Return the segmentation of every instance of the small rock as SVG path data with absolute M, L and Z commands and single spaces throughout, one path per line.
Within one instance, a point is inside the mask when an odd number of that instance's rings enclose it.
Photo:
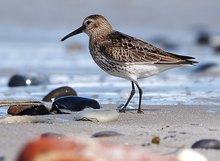
M 198 34 L 196 42 L 198 43 L 196 44 L 203 45 L 209 45 L 210 41 L 210 37 L 212 37 L 209 35 L 211 34 L 206 31 L 200 31 Z
M 208 161 L 206 157 L 205 157 L 201 154 L 191 149 L 184 149 L 180 151 L 177 155 L 177 157 L 178 161 Z
M 6 158 L 2 155 L 0 155 L 0 161 L 4 161 L 5 159 Z
M 53 90 L 46 95 L 43 99 L 43 101 L 48 102 L 54 101 L 56 99 L 60 97 L 67 96 L 77 96 L 77 95 L 76 91 L 72 88 L 67 86 L 62 86 L 64 87 L 60 87 Z
M 58 138 L 55 136 L 50 136 L 46 137 L 41 137 L 37 139 L 27 143 L 22 149 L 20 155 L 19 153 L 17 160 L 15 161 L 32 161 L 36 160 L 41 161 L 68 161 L 74 161 L 72 160 L 79 161 L 83 161 L 83 160 L 79 158 L 82 158 L 82 156 L 77 156 L 77 154 L 73 152 L 75 152 L 75 151 L 79 152 L 80 146 L 77 146 L 75 142 L 71 140 L 64 138 Z M 83 147 L 82 145 L 81 148 Z
M 51 111 L 53 111 L 53 110 L 58 108 L 59 109 L 62 111 L 62 109 L 64 109 L 72 111 L 81 111 L 86 108 L 88 107 L 90 108 L 99 109 L 101 108 L 99 104 L 96 100 L 88 98 L 81 97 L 75 96 L 63 96 L 65 97 L 61 97 L 57 99 L 53 102 Z
M 217 64 L 212 62 L 208 62 L 206 63 L 198 64 L 194 70 L 192 71 L 195 73 L 205 72 L 205 71 L 209 70 L 209 69 L 217 66 Z
M 203 140 L 196 141 L 192 146 L 192 148 L 208 149 L 220 149 L 220 141 L 216 139 L 201 139 Z
M 90 137 L 108 137 L 116 136 L 120 136 L 124 135 L 116 131 L 99 131 L 101 132 L 97 132 Z
M 47 132 L 49 133 L 45 133 L 41 134 L 41 138 L 46 137 L 55 137 L 59 139 L 60 138 L 65 137 L 65 135 L 51 132 Z
M 48 84 L 49 82 L 49 78 L 47 76 L 40 74 L 33 73 L 33 74 L 28 75 L 24 75 L 16 74 L 11 77 L 8 84 L 9 87 L 26 86 L 33 85 L 37 85 Z
M 23 106 L 10 106 L 8 110 L 8 114 L 15 115 L 46 115 L 50 114 L 50 111 L 44 106 L 46 105 L 40 104 L 42 105 L 26 106 L 27 105 Z
M 220 43 L 219 45 L 214 47 L 214 49 L 216 53 L 220 53 Z
M 47 118 L 43 118 L 43 119 L 37 117 L 31 116 L 11 116 L 13 117 L 8 117 L 0 120 L 0 123 L 52 123 L 52 122 L 51 120 Z
M 74 118 L 77 121 L 84 121 L 101 122 L 107 122 L 114 121 L 118 120 L 119 116 L 119 113 L 115 110 L 99 109 L 100 110 L 94 109 L 93 109 L 89 108 L 91 109 L 86 109 L 82 111 L 77 113 Z
M 151 141 L 153 144 L 160 144 L 160 137 L 153 137 Z

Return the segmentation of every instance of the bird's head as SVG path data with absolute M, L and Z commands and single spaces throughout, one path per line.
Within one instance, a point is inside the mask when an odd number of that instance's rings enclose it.
M 113 30 L 110 24 L 109 23 L 103 16 L 99 15 L 92 15 L 87 17 L 86 17 L 83 22 L 81 27 L 80 27 L 74 31 L 70 33 L 61 39 L 61 41 L 63 41 L 70 37 L 78 34 L 84 32 L 91 38 L 96 38 L 101 37 L 108 34 L 112 32 Z

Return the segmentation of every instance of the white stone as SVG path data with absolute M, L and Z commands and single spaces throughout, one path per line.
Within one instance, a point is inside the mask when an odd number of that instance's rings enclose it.
M 114 121 L 118 120 L 119 116 L 119 114 L 116 110 L 104 109 L 97 109 L 87 108 L 82 111 L 78 112 L 77 112 L 75 116 L 74 117 L 75 120 L 78 121 L 85 121 L 102 122 L 107 122 Z
M 194 150 L 190 149 L 184 149 L 180 151 L 177 156 L 178 161 L 208 161 L 206 157 L 199 153 Z

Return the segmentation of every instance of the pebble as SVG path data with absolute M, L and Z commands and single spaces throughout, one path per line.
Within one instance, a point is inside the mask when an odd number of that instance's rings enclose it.
M 75 96 L 63 96 L 65 97 L 61 97 L 57 99 L 53 102 L 51 111 L 53 111 L 53 110 L 58 108 L 59 109 L 62 111 L 62 109 L 64 109 L 72 111 L 81 111 L 86 108 L 90 108 L 99 109 L 101 108 L 99 104 L 96 100 L 88 98 Z
M 41 85 L 48 84 L 49 82 L 49 78 L 46 76 L 41 74 L 34 73 L 27 75 L 17 74 L 13 75 L 10 79 L 8 85 L 10 87 L 24 86 L 35 85 Z
M 201 139 L 203 140 L 196 141 L 192 146 L 192 148 L 208 149 L 220 149 L 220 140 L 214 139 Z
M 53 90 L 46 95 L 42 100 L 43 101 L 47 102 L 51 102 L 58 98 L 65 96 L 77 96 L 77 95 L 76 91 L 72 88 L 67 86 L 62 86 L 64 87 L 60 87 Z
M 177 157 L 178 161 L 208 161 L 206 157 L 199 153 L 191 149 L 185 149 L 181 150 L 179 153 L 178 151 Z
M 156 144 L 160 144 L 160 137 L 153 137 L 151 141 L 151 143 Z
M 41 137 L 29 142 L 22 148 L 20 153 L 16 161 L 64 161 L 75 161 L 84 161 L 79 158 L 83 156 L 79 156 L 75 153 L 74 152 L 80 149 L 80 146 L 77 146 L 75 142 L 71 140 L 64 138 L 57 138 L 57 136 L 49 136 L 47 137 Z
M 75 120 L 78 121 L 84 121 L 101 122 L 109 122 L 118 120 L 119 116 L 119 112 L 118 114 L 117 110 L 101 109 L 93 109 L 90 108 L 86 109 L 80 112 L 76 113 L 76 115 L 74 117 Z
M 48 118 L 40 118 L 32 116 L 11 116 L 13 117 L 8 117 L 0 120 L 0 123 L 52 123 L 52 121 Z
M 196 68 L 193 69 L 194 74 L 195 73 L 198 73 L 207 71 L 212 68 L 217 66 L 217 64 L 212 62 L 205 62 L 207 63 L 202 63 L 197 65 Z
M 94 133 L 91 137 L 110 137 L 116 136 L 120 136 L 124 135 L 116 131 L 102 131 Z
M 55 137 L 59 139 L 60 138 L 65 137 L 65 135 L 52 132 L 49 132 L 41 134 L 40 138 L 41 136 L 41 138 L 48 137 Z
M 8 114 L 15 115 L 46 115 L 51 114 L 50 112 L 45 105 L 41 104 L 42 105 L 36 105 L 30 106 L 26 105 L 22 106 L 10 106 L 8 109 Z
M 196 44 L 203 45 L 209 45 L 210 41 L 210 37 L 211 37 L 210 33 L 206 31 L 201 31 L 199 32 L 198 33 L 196 42 L 198 43 Z
M 5 157 L 1 155 L 0 156 L 0 161 L 4 161 L 5 159 Z

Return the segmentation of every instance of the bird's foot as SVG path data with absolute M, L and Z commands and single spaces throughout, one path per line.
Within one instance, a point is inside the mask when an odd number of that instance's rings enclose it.
M 141 110 L 138 110 L 137 113 L 139 114 L 143 114 L 145 113 Z
M 141 108 L 142 107 L 139 107 L 137 113 L 144 113 Z
M 122 104 L 117 107 L 119 112 L 121 113 L 125 113 L 126 111 L 126 106 L 123 105 L 125 104 Z

